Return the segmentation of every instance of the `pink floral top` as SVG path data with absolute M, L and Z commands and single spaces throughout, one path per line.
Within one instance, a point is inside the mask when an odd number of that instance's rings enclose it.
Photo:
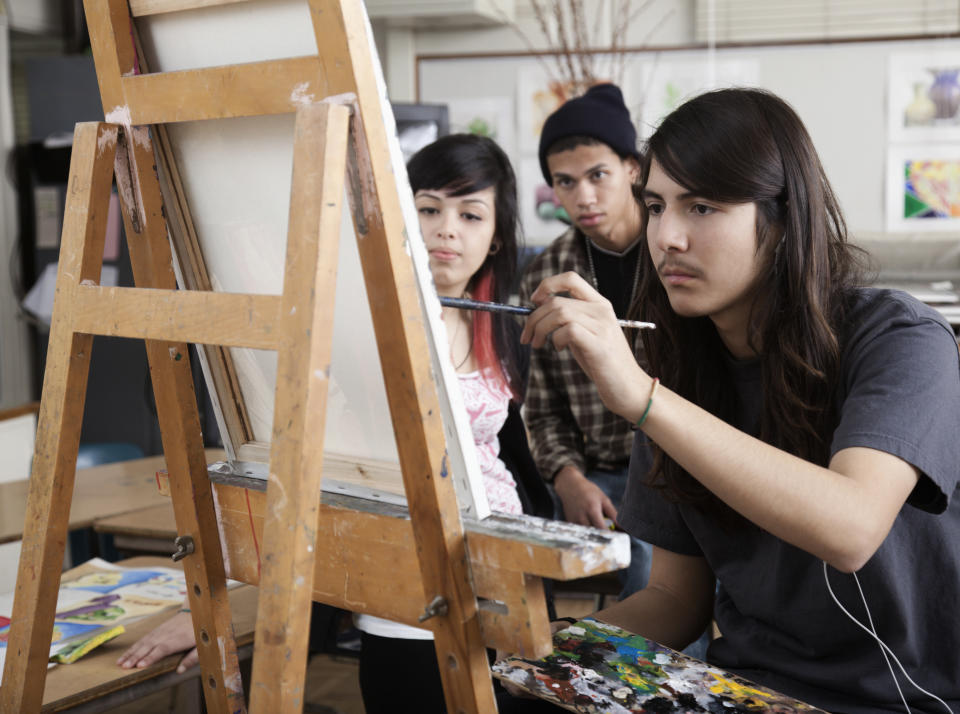
M 458 375 L 463 399 L 470 420 L 487 497 L 492 511 L 513 514 L 522 514 L 522 508 L 514 479 L 499 456 L 499 443 L 498 434 L 507 419 L 510 393 L 500 380 L 485 380 L 479 371 Z M 413 627 L 368 614 L 357 613 L 353 616 L 356 627 L 365 632 L 383 637 L 428 640 L 432 639 L 431 631 Z
M 493 511 L 512 514 L 522 514 L 522 508 L 514 479 L 499 456 L 500 448 L 498 434 L 506 421 L 510 397 L 509 391 L 502 382 L 484 379 L 480 371 L 458 374 L 459 381 L 465 405 L 470 421 L 489 505 Z

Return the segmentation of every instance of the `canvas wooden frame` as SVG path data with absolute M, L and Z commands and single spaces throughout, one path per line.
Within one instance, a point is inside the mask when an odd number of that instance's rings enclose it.
M 459 501 L 465 514 L 482 518 L 490 514 L 469 425 L 455 373 L 447 356 L 445 334 L 408 184 L 382 77 L 378 78 L 384 124 L 388 129 L 393 172 L 401 189 L 401 206 L 423 304 L 424 320 L 430 328 L 432 354 L 450 452 L 450 472 L 454 474 Z M 198 348 L 225 449 L 233 471 L 266 479 L 270 448 L 262 419 L 259 438 L 254 427 L 256 414 L 250 409 L 242 387 L 245 374 L 258 376 L 256 365 L 251 368 L 251 358 L 238 365 L 233 355 L 253 353 L 228 347 L 205 345 Z M 175 257 L 178 280 L 185 289 L 215 290 L 201 236 L 190 207 L 199 203 L 188 199 L 182 168 L 175 157 L 174 132 L 185 131 L 181 126 L 155 126 L 159 174 Z M 307 6 L 306 2 L 199 2 L 153 0 L 130 3 L 140 58 L 139 73 L 150 71 L 148 42 L 142 41 L 137 18 L 149 23 L 158 12 L 168 24 L 172 19 L 170 11 L 198 5 L 205 16 L 198 19 L 209 23 L 230 5 L 241 5 L 248 14 L 263 6 L 274 12 L 279 7 Z M 300 56 L 261 61 L 264 72 L 300 73 L 295 96 L 278 92 L 273 106 L 261 111 L 262 103 L 245 111 L 242 106 L 236 115 L 289 113 L 299 104 L 320 96 L 314 75 L 317 71 L 316 57 Z M 371 469 L 394 473 L 390 495 L 403 496 L 395 453 L 374 447 L 370 453 L 340 448 L 335 443 L 326 453 L 333 463 L 342 464 L 357 456 Z M 390 439 L 389 410 L 384 396 L 371 395 L 371 406 L 364 416 L 380 419 L 367 427 L 378 447 Z M 324 479 L 325 488 L 381 498 L 386 494 L 365 486 L 353 487 L 357 472 L 348 468 L 339 470 L 345 479 Z M 375 359 L 367 369 L 373 379 L 379 378 L 380 364 Z M 377 349 L 367 319 L 367 343 L 374 355 Z M 340 324 L 336 323 L 335 352 L 343 342 Z M 238 65 L 255 76 L 257 63 Z M 267 70 L 267 61 L 278 64 L 280 69 Z M 239 97 L 222 97 L 220 101 L 242 101 Z M 270 49 L 259 49 L 259 56 L 270 56 Z M 338 420 L 331 419 L 327 429 L 337 428 Z M 201 70 L 216 75 L 216 66 Z M 190 69 L 173 73 L 188 76 Z M 322 90 L 337 93 L 337 86 Z M 339 299 L 336 305 L 339 311 L 344 303 Z M 373 49 L 372 33 L 367 40 Z M 375 383 L 371 389 L 383 391 Z M 340 367 L 349 361 L 341 359 Z

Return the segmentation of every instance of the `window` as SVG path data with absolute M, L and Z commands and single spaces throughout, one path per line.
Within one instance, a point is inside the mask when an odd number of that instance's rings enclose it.
M 940 36 L 960 31 L 960 0 L 915 0 L 911 2 L 900 0 L 696 0 L 695 33 L 697 41 L 706 42 L 709 38 L 710 14 L 714 19 L 715 33 L 713 38 L 716 43 L 758 43 L 775 41 L 848 39 L 921 35 Z

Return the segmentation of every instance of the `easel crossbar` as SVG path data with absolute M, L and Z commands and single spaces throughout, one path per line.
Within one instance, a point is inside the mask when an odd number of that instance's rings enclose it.
M 216 6 L 243 3 L 251 0 L 129 0 L 130 13 L 132 17 L 137 17 Z
M 470 558 L 474 567 L 486 564 L 555 580 L 573 580 L 619 569 L 629 565 L 630 549 L 628 537 L 622 533 L 604 531 L 568 522 L 549 520 L 527 515 L 496 514 L 485 519 L 463 518 L 463 525 Z M 410 522 L 410 511 L 406 506 L 340 493 L 323 491 L 321 506 L 322 518 L 367 520 L 376 524 L 370 531 L 381 534 L 389 529 L 394 521 Z M 262 518 L 262 506 L 266 483 L 264 479 L 223 473 L 214 467 L 209 470 L 209 477 L 224 504 L 230 502 L 238 488 L 244 491 L 242 523 L 247 518 Z M 351 481 L 351 463 L 344 459 L 327 455 L 323 461 L 324 479 Z M 160 477 L 157 482 L 161 494 L 169 495 L 168 478 Z M 342 550 L 346 547 L 342 539 L 334 538 L 335 547 Z M 358 552 L 347 557 L 360 559 L 362 553 Z
M 317 56 L 272 60 L 236 65 L 128 76 L 120 79 L 132 125 L 140 125 L 291 113 L 298 108 L 338 92 L 321 85 L 323 74 Z
M 276 350 L 279 337 L 276 327 L 279 323 L 280 296 L 137 288 L 122 288 L 79 285 L 74 292 L 73 306 L 74 314 L 73 327 L 76 332 L 96 335 Z
M 483 642 L 489 647 L 520 653 L 524 656 L 543 656 L 552 649 L 545 609 L 539 608 L 544 599 L 540 577 L 570 580 L 624 567 L 629 561 L 629 540 L 625 534 L 599 531 L 587 527 L 520 516 L 501 515 L 481 520 L 466 518 L 463 522 L 474 588 L 480 608 L 478 613 Z M 314 557 L 313 599 L 338 607 L 362 611 L 417 626 L 427 598 L 418 570 L 411 515 L 407 507 L 340 494 L 324 493 L 320 507 Z M 259 584 L 264 522 L 269 511 L 261 479 L 230 475 L 226 478 L 216 470 L 210 471 L 230 577 L 253 584 Z M 382 563 L 390 563 L 390 588 L 382 587 Z M 167 493 L 168 479 L 159 479 L 160 492 Z M 325 477 L 330 475 L 324 462 Z

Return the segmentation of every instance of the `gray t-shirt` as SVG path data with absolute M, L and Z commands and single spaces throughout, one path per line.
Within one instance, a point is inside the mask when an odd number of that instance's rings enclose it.
M 955 608 L 960 587 L 960 499 L 953 498 L 960 476 L 960 361 L 953 332 L 937 312 L 901 292 L 862 288 L 857 291 L 842 338 L 841 385 L 836 400 L 839 418 L 830 453 L 858 445 L 888 452 L 916 466 L 923 474 L 881 547 L 857 574 L 878 633 L 917 683 L 945 700 L 960 714 L 960 619 Z M 710 645 L 708 661 L 827 710 L 851 714 L 903 710 L 893 681 L 876 642 L 847 618 L 827 592 L 822 561 L 746 522 L 731 531 L 693 506 L 673 504 L 643 483 L 651 460 L 645 438 L 639 431 L 631 459 L 631 473 L 618 522 L 632 535 L 674 552 L 705 557 L 718 579 L 715 619 L 723 636 Z M 731 363 L 730 376 L 736 383 L 741 409 L 734 426 L 755 434 L 763 393 L 758 363 Z M 828 568 L 830 585 L 844 607 L 864 622 L 867 616 L 853 576 Z M 942 706 L 917 691 L 897 673 L 910 706 L 916 712 L 943 712 Z

